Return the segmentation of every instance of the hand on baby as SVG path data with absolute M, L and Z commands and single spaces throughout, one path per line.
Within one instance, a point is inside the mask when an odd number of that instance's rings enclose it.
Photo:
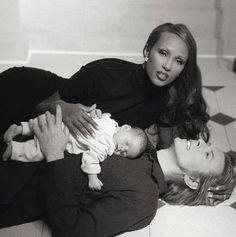
M 72 104 L 64 102 L 60 104 L 62 109 L 63 121 L 65 124 L 69 129 L 72 135 L 76 136 L 80 133 L 86 137 L 92 135 L 94 131 L 94 129 L 98 129 L 98 125 L 96 123 L 93 119 L 95 117 L 100 117 L 101 115 L 101 110 L 97 109 L 95 104 L 91 106 L 85 106 L 81 104 Z
M 45 118 L 41 116 L 39 116 L 37 120 L 30 120 L 30 125 L 32 128 L 36 137 L 37 137 L 40 147 L 41 150 L 45 157 L 48 162 L 53 161 L 64 158 L 64 151 L 69 138 L 69 131 L 67 127 L 62 128 L 62 118 L 61 107 L 57 105 L 56 110 L 56 114 L 55 116 L 51 114 L 48 110 L 45 114 Z

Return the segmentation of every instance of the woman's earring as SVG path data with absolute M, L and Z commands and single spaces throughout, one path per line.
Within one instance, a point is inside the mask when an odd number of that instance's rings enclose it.
M 144 61 L 147 62 L 148 61 L 148 57 L 146 56 L 145 55 Z

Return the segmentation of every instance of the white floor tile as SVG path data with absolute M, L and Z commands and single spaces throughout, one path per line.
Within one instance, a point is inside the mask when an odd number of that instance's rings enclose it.
M 148 226 L 144 228 L 136 231 L 128 232 L 125 233 L 118 236 L 116 237 L 150 237 L 149 232 L 150 232 L 149 227 L 150 226 Z
M 226 152 L 230 151 L 230 147 L 228 141 L 227 135 L 226 132 L 225 127 L 219 124 L 212 121 L 210 121 L 208 125 L 208 126 L 210 130 L 210 142 L 223 151 Z
M 150 237 L 191 237 L 220 237 L 224 236 L 231 237 L 236 237 L 236 227 L 235 223 L 236 217 L 236 210 L 230 207 L 226 206 L 207 207 L 205 206 L 190 207 L 186 206 L 171 206 L 167 205 L 159 210 L 155 218 L 150 226 Z
M 228 86 L 226 87 L 221 89 L 217 91 L 216 90 L 216 94 L 218 102 L 220 109 L 221 112 L 225 114 L 234 118 L 236 118 L 236 86 Z M 235 75 L 235 82 L 236 80 L 236 73 Z
M 20 225 L 12 226 L 13 227 L 4 228 L 0 229 L 0 236 L 3 237 L 41 237 L 42 233 L 43 221 L 37 221 L 33 222 Z
M 215 115 L 215 114 L 219 113 L 219 109 L 216 98 L 215 92 L 207 89 L 203 88 L 203 95 L 207 103 L 208 108 L 208 112 L 210 115 L 211 116 Z
M 225 126 L 226 127 L 226 131 L 228 138 L 228 139 L 231 149 L 232 150 L 236 152 L 236 121 L 234 122 L 233 122 Z

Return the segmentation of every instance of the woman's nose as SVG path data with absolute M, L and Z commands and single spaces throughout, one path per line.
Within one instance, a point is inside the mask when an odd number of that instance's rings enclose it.
M 164 70 L 165 68 L 165 71 L 170 71 L 172 66 L 172 62 L 171 59 L 166 59 L 166 60 L 163 64 L 162 66 Z

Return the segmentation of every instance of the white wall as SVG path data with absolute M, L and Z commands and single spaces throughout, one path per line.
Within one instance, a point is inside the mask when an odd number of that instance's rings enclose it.
M 24 32 L 20 21 L 19 3 L 18 0 L 11 0 L 3 1 L 5 0 L 0 0 L 0 60 L 25 59 L 27 53 L 28 47 L 28 41 L 26 32 Z
M 0 51 L 0 60 L 22 59 L 27 56 L 26 50 L 44 50 L 81 52 L 91 52 L 117 54 L 127 53 L 141 54 L 143 46 L 151 30 L 159 24 L 169 21 L 174 23 L 181 22 L 189 26 L 197 41 L 199 50 L 199 54 L 215 55 L 216 54 L 236 54 L 236 47 L 234 41 L 236 31 L 233 26 L 236 19 L 235 9 L 236 1 L 230 0 L 116 0 L 7 0 L 0 0 Z M 2 14 L 6 15 L 3 20 Z

